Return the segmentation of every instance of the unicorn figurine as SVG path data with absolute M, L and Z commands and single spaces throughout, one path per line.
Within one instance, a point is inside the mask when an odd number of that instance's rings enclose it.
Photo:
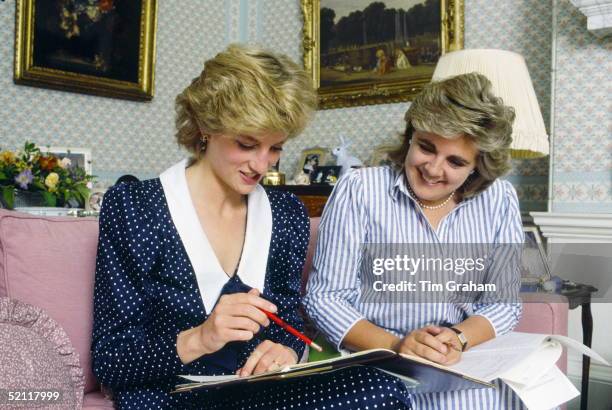
M 341 170 L 340 176 L 344 175 L 347 172 L 353 167 L 359 167 L 363 166 L 362 161 L 357 158 L 349 153 L 348 148 L 351 144 L 351 142 L 347 140 L 342 136 L 340 136 L 340 145 L 332 149 L 332 153 L 337 159 L 336 164 L 342 167 Z

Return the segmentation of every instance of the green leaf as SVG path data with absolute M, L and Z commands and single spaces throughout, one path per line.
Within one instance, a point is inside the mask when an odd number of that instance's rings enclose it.
M 34 187 L 38 189 L 43 191 L 47 191 L 47 189 L 45 185 L 40 181 L 38 179 L 34 179 L 31 184 Z
M 57 199 L 55 195 L 49 192 L 45 191 L 43 191 L 42 194 L 44 201 L 46 205 L 51 207 L 55 207 L 57 203 Z
M 0 171 L 0 180 L 8 179 L 8 178 L 4 172 Z
M 88 189 L 86 185 L 81 184 L 77 184 L 75 187 L 76 191 L 79 193 L 82 198 L 82 201 L 80 201 L 83 205 L 86 203 L 90 195 L 90 192 L 89 187 Z
M 8 209 L 13 209 L 14 207 L 14 188 L 11 186 L 3 186 L 2 189 L 2 196 L 4 204 L 6 205 Z

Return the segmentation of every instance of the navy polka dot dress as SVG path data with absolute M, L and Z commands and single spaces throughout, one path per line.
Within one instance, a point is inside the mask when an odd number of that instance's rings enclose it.
M 175 385 L 184 381 L 176 376 L 183 374 L 218 375 L 232 374 L 241 367 L 255 347 L 265 339 L 288 346 L 301 356 L 304 349 L 303 343 L 276 325 L 270 325 L 248 342 L 232 342 L 214 354 L 206 355 L 186 365 L 180 361 L 176 348 L 176 336 L 182 331 L 199 325 L 208 317 L 190 260 L 172 219 L 160 179 L 115 186 L 106 193 L 100 220 L 100 234 L 96 270 L 92 351 L 94 372 L 100 382 L 111 389 L 116 406 L 123 409 L 178 409 L 195 408 L 218 409 L 299 409 L 408 408 L 409 397 L 404 384 L 374 369 L 356 368 L 290 381 L 176 394 L 169 394 Z M 303 206 L 295 196 L 282 192 L 269 192 L 268 197 L 272 213 L 272 233 L 263 292 L 263 296 L 277 305 L 281 317 L 297 329 L 304 327 L 298 312 L 301 272 L 308 242 L 309 222 Z

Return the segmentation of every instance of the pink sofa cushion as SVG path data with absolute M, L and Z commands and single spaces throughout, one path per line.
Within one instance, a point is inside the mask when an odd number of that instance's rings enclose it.
M 320 217 L 310 217 L 310 238 L 307 250 L 306 258 L 302 274 L 301 291 L 304 295 L 306 286 L 312 265 L 312 261 L 314 254 L 315 249 L 318 236 L 318 229 L 320 221 Z
M 111 399 L 104 395 L 104 393 L 100 391 L 96 391 L 85 394 L 83 400 L 83 405 L 82 410 L 112 410 L 115 408 L 113 403 Z
M 91 357 L 90 350 L 93 316 L 93 288 L 98 235 L 98 220 L 93 218 L 41 217 L 0 209 L 0 295 L 19 300 L 44 309 L 47 314 L 61 325 L 68 335 L 78 354 L 85 379 L 85 393 L 96 390 L 97 384 L 91 369 Z

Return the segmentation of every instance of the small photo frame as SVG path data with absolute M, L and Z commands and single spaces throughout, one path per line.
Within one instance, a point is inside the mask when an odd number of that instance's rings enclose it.
M 92 175 L 92 171 L 91 150 L 86 148 L 55 147 L 49 147 L 43 152 L 52 154 L 56 156 L 61 160 L 66 158 L 70 159 L 71 163 L 70 167 L 79 167 L 83 168 L 88 175 Z
M 374 148 L 372 155 L 370 159 L 369 165 L 373 167 L 393 165 L 393 161 L 389 158 L 389 153 L 396 150 L 399 145 L 397 144 L 385 144 L 387 145 L 382 145 Z
M 298 162 L 298 166 L 296 170 L 296 175 L 298 175 L 302 172 L 310 176 L 315 168 L 325 165 L 329 153 L 328 149 L 320 147 L 312 147 L 314 148 L 309 148 L 302 151 L 300 159 Z
M 311 185 L 335 185 L 340 175 L 342 167 L 340 166 L 321 166 L 316 168 L 310 175 L 310 181 Z
M 103 201 L 104 194 L 106 193 L 107 189 L 103 188 L 93 188 L 88 199 L 86 203 L 86 211 L 94 213 L 99 213 L 101 209 Z

